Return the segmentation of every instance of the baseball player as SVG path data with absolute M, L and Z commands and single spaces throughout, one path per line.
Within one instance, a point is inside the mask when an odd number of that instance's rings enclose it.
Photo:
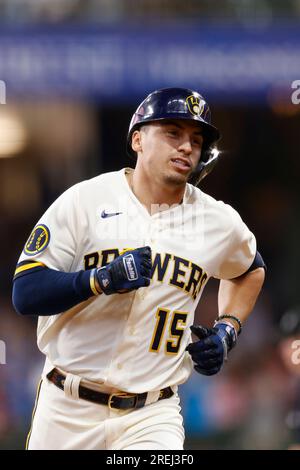
M 71 187 L 54 202 L 37 223 L 26 243 L 18 262 L 14 277 L 13 302 L 17 311 L 24 315 L 39 315 L 37 332 L 38 348 L 47 356 L 38 391 L 26 448 L 35 449 L 183 449 L 184 433 L 177 387 L 188 379 L 194 365 L 197 372 L 209 376 L 220 370 L 229 352 L 235 345 L 243 323 L 251 312 L 264 280 L 264 262 L 257 251 L 255 238 L 234 209 L 202 192 L 196 185 L 215 165 L 218 155 L 215 145 L 220 137 L 219 131 L 210 123 L 210 110 L 205 100 L 198 92 L 180 88 L 169 88 L 152 92 L 140 105 L 131 120 L 127 141 L 127 151 L 137 159 L 135 169 L 127 168 L 101 175 Z M 194 312 L 206 284 L 210 277 L 220 278 L 219 309 L 213 329 L 193 325 Z

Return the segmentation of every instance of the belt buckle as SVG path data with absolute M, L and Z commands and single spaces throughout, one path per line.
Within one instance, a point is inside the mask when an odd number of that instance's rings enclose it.
M 120 409 L 118 408 L 113 406 L 113 401 L 114 397 L 130 398 L 138 396 L 136 394 L 132 394 L 124 392 L 117 392 L 109 395 L 108 402 L 108 406 L 110 410 L 115 409 Z M 133 406 L 132 408 L 134 408 Z

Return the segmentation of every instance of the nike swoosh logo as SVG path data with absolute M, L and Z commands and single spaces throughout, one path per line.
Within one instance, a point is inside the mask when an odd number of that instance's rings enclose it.
M 122 214 L 122 212 L 108 213 L 104 212 L 106 211 L 104 209 L 101 214 L 101 217 L 104 218 L 112 217 L 117 215 Z

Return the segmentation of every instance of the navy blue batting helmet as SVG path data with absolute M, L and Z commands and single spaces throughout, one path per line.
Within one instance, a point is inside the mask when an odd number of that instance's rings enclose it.
M 166 88 L 157 90 L 148 95 L 138 107 L 131 120 L 127 137 L 127 152 L 131 157 L 136 155 L 131 146 L 131 140 L 133 132 L 148 123 L 170 119 L 182 119 L 186 120 L 197 121 L 203 130 L 203 145 L 202 149 L 201 160 L 196 170 L 191 177 L 191 183 L 197 184 L 211 171 L 217 162 L 219 153 L 214 147 L 216 143 L 220 138 L 220 133 L 218 129 L 211 124 L 211 116 L 209 106 L 203 97 L 197 92 L 190 89 L 182 88 Z

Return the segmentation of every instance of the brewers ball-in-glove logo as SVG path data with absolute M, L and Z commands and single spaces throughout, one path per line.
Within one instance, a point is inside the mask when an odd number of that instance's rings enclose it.
M 199 116 L 203 111 L 204 105 L 204 101 L 200 102 L 200 98 L 193 95 L 191 95 L 186 98 L 186 102 L 189 110 L 191 113 L 191 114 Z
M 35 255 L 45 250 L 49 243 L 50 239 L 50 231 L 46 225 L 41 224 L 36 226 L 33 230 L 25 245 L 24 250 L 23 250 L 26 255 L 31 256 Z

